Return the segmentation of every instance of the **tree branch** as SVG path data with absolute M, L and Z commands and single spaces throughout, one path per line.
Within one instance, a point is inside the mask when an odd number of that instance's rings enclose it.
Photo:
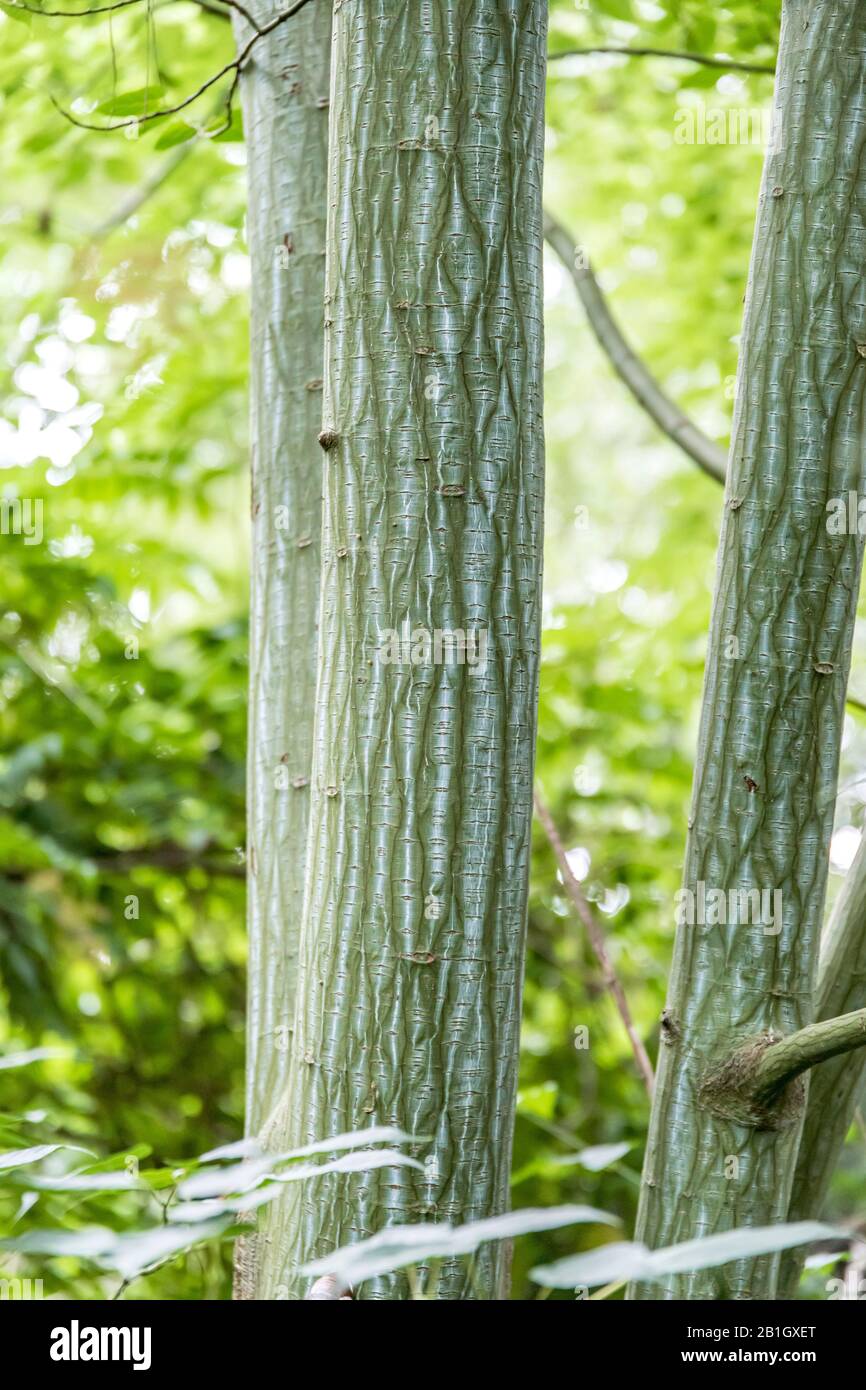
M 24 0 L 4 0 L 7 8 L 22 10 L 31 14 L 43 17 L 84 18 L 115 12 L 143 2 L 141 0 L 113 0 L 113 3 L 76 10 L 46 9 L 28 3 Z M 248 10 L 236 0 L 220 0 L 221 3 L 241 14 L 255 31 L 260 32 L 260 28 Z M 202 8 L 222 18 L 229 18 L 215 4 L 211 4 L 206 0 L 190 0 Z
M 774 1043 L 763 1052 L 755 1068 L 754 1081 L 754 1096 L 759 1105 L 771 1105 L 789 1083 L 819 1063 L 866 1046 L 866 1008 L 828 1020 L 814 1023 L 783 1039 Z
M 699 1100 L 701 1105 L 716 1115 L 761 1130 L 780 1130 L 800 1121 L 806 1101 L 806 1090 L 801 1078 L 804 1073 L 820 1063 L 866 1046 L 866 1007 L 840 1016 L 811 1024 L 784 1038 L 766 1032 L 744 1041 L 709 1070 L 700 1083 Z
M 866 1057 L 862 1051 L 856 1059 L 843 1055 L 818 1069 L 812 1077 L 787 1219 L 792 1222 L 820 1217 L 848 1130 L 857 1113 L 857 1101 L 862 1090 Z M 866 1003 L 866 835 L 862 836 L 858 850 L 838 893 L 821 941 L 815 1015 L 820 1022 L 862 1009 Z M 803 1251 L 782 1256 L 779 1291 L 782 1299 L 795 1298 L 803 1262 Z M 863 705 L 849 696 L 849 704 Z
M 667 395 L 643 362 L 630 347 L 612 316 L 591 266 L 580 254 L 569 233 L 548 213 L 544 215 L 544 235 L 572 278 L 596 338 L 615 370 L 641 406 L 660 428 L 710 476 L 723 483 L 726 475 L 726 453 L 702 432 Z
M 234 74 L 227 98 L 228 120 L 224 130 L 231 121 L 231 102 L 239 80 L 240 74 L 257 42 L 296 15 L 310 0 L 295 0 L 294 4 L 277 15 L 265 25 L 257 30 L 246 43 L 234 60 L 227 64 L 203 83 L 190 95 L 174 106 L 159 108 L 155 111 L 108 124 L 99 124 L 80 120 L 62 107 L 52 95 L 50 99 L 57 110 L 72 124 L 80 128 L 100 132 L 114 131 L 136 125 L 141 125 L 168 115 L 176 114 L 193 103 L 221 79 L 230 73 Z M 119 0 L 120 3 L 133 3 L 135 0 Z
M 127 222 L 153 194 L 157 192 L 189 155 L 196 142 L 196 138 L 191 131 L 191 138 L 178 148 L 164 163 L 159 166 L 151 177 L 133 190 L 125 200 L 105 220 L 92 230 L 90 236 L 95 240 L 102 240 Z
M 536 814 L 554 852 L 567 890 L 587 933 L 590 944 L 602 969 L 604 980 L 613 997 L 631 1044 L 638 1069 L 644 1081 L 648 1094 L 652 1097 L 654 1078 L 651 1062 L 635 1026 L 625 994 L 608 953 L 603 933 L 593 914 L 588 901 L 570 866 L 564 847 L 550 812 L 537 788 L 534 794 Z
M 171 842 L 107 855 L 83 855 L 86 864 L 107 875 L 122 874 L 139 867 L 151 867 L 168 871 L 181 871 L 192 868 L 201 868 L 212 876 L 245 879 L 247 871 L 245 865 L 208 857 L 209 849 L 220 849 L 215 845 L 193 850 Z M 10 865 L 0 869 L 0 877 L 9 881 L 23 881 L 31 875 L 47 871 L 64 872 L 55 865 L 46 864 L 26 867 Z
M 3 0 L 8 9 L 18 9 L 42 17 L 80 18 L 114 12 L 142 2 L 142 0 L 115 0 L 111 4 L 78 10 L 43 9 L 39 6 L 29 4 L 22 0 Z
M 643 47 L 606 45 L 600 46 L 571 48 L 567 50 L 548 53 L 548 63 L 575 56 L 606 55 L 614 55 L 632 57 L 653 57 L 684 61 L 712 68 L 753 73 L 775 74 L 775 66 L 678 50 L 668 50 Z
M 644 363 L 630 347 L 609 310 L 606 300 L 587 258 L 583 258 L 568 232 L 545 210 L 544 219 L 544 236 L 573 280 L 596 339 L 617 373 L 639 404 L 653 420 L 707 475 L 724 484 L 726 476 L 726 457 L 724 451 L 705 435 L 666 394 Z M 847 707 L 866 713 L 866 701 L 849 691 L 846 696 Z

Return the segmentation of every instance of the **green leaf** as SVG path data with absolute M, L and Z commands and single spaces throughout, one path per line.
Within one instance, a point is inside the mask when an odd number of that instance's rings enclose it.
M 136 1190 L 141 1191 L 148 1189 L 137 1178 L 127 1172 L 97 1173 L 75 1173 L 55 1176 L 47 1175 L 37 1175 L 27 1178 L 26 1186 L 41 1191 L 93 1193 Z
M 232 1193 L 241 1193 L 250 1191 L 271 1174 L 275 1166 L 280 1160 L 280 1154 L 249 1160 L 228 1166 L 211 1168 L 202 1172 L 195 1173 L 180 1184 L 178 1195 L 185 1200 L 217 1197 Z
M 158 86 L 150 86 L 119 94 L 107 101 L 99 104 L 96 109 L 98 113 L 111 116 L 126 117 L 150 114 L 159 108 L 164 90 Z
M 353 1153 L 323 1164 L 289 1166 L 284 1172 L 274 1172 L 274 1165 L 281 1161 L 280 1155 L 195 1174 L 183 1182 L 178 1189 L 178 1196 L 187 1204 L 192 1199 L 222 1198 L 221 1205 L 213 1205 L 212 1210 L 240 1210 L 249 1208 L 248 1193 L 270 1176 L 274 1184 L 284 1184 L 308 1180 L 327 1174 L 370 1171 L 384 1167 L 411 1167 L 423 1172 L 423 1164 L 395 1150 L 374 1150 L 369 1152 Z M 237 1199 L 227 1194 L 241 1194 Z M 192 1210 L 191 1206 L 185 1208 L 190 1215 Z
M 530 1278 L 546 1287 L 569 1288 L 577 1286 L 592 1287 L 634 1278 L 648 1278 L 649 1258 L 650 1253 L 645 1246 L 632 1242 L 614 1242 L 590 1251 L 563 1259 L 548 1266 L 540 1266 L 530 1271 Z
M 287 1161 L 322 1154 L 352 1149 L 378 1143 L 409 1143 L 416 1144 L 428 1142 L 428 1136 L 412 1136 L 395 1126 L 372 1126 L 366 1129 L 341 1133 L 325 1140 L 313 1142 L 305 1146 L 274 1155 L 273 1162 Z M 226 1158 L 264 1156 L 258 1138 L 246 1138 L 209 1151 L 201 1155 L 199 1162 L 211 1162 Z
M 154 144 L 154 148 L 160 150 L 170 148 L 195 139 L 199 133 L 184 122 L 175 122 L 166 127 Z
M 635 18 L 631 0 L 594 0 L 595 7 L 604 13 L 612 16 L 617 19 L 625 21 L 631 21 Z
M 227 127 L 224 115 L 209 122 L 205 126 L 202 133 L 208 136 L 216 143 L 237 143 L 242 142 L 244 138 L 242 118 L 239 110 L 233 112 L 231 121 Z
M 622 1280 L 638 1279 L 649 1282 L 661 1279 L 670 1274 L 690 1272 L 779 1251 L 821 1239 L 844 1237 L 846 1233 L 822 1223 L 802 1222 L 779 1225 L 741 1229 L 696 1239 L 657 1251 L 651 1251 L 643 1244 L 632 1242 L 614 1243 L 531 1270 L 531 1279 L 547 1287 L 566 1288 L 578 1286 L 592 1287 Z
M 21 1149 L 11 1150 L 0 1153 L 0 1170 L 9 1170 L 39 1162 L 46 1157 L 62 1149 L 85 1153 L 90 1151 L 76 1146 L 59 1143 L 39 1145 Z
M 545 1082 L 540 1084 L 524 1088 L 518 1092 L 517 1103 L 517 1114 L 526 1115 L 548 1120 L 552 1119 L 555 1112 L 559 1088 L 555 1082 Z
M 143 1234 L 119 1237 L 101 1262 L 110 1265 L 128 1280 L 210 1238 L 222 1235 L 232 1222 L 223 1219 L 218 1219 L 193 1226 L 161 1226 Z
M 85 1228 L 77 1231 L 53 1230 L 35 1230 L 17 1238 L 0 1241 L 0 1248 L 21 1253 L 37 1253 L 52 1256 L 74 1256 L 92 1261 L 104 1268 L 115 1270 L 128 1280 L 205 1240 L 222 1234 L 232 1223 L 224 1218 L 191 1226 L 161 1226 L 135 1235 L 120 1235 L 104 1227 Z
M 117 1239 L 116 1233 L 108 1229 L 99 1227 L 72 1231 L 53 1229 L 34 1230 L 16 1238 L 0 1240 L 0 1248 L 26 1254 L 43 1254 L 53 1256 L 69 1256 L 98 1261 Z
M 308 1275 L 333 1274 L 344 1287 L 355 1287 L 366 1279 L 432 1258 L 443 1258 L 470 1254 L 485 1242 L 582 1223 L 619 1224 L 616 1217 L 588 1206 L 562 1206 L 544 1209 L 529 1208 L 461 1226 L 421 1224 L 387 1228 L 369 1239 L 340 1249 L 321 1259 L 304 1266 L 301 1272 Z
M 9 18 L 26 25 L 30 27 L 32 22 L 33 14 L 12 4 L 4 3 L 0 0 L 0 8 Z
M 56 1058 L 69 1058 L 73 1055 L 66 1049 L 55 1047 L 39 1047 L 29 1050 L 0 1056 L 0 1070 L 12 1069 L 26 1066 L 41 1061 Z
M 585 1148 L 573 1156 L 575 1162 L 589 1171 L 598 1172 L 608 1167 L 626 1155 L 633 1146 L 627 1142 L 601 1144 Z
M 736 1230 L 708 1237 L 699 1238 L 656 1252 L 652 1256 L 653 1266 L 661 1275 L 717 1266 L 738 1259 L 748 1258 L 787 1249 L 821 1239 L 846 1237 L 846 1233 L 822 1223 L 814 1222 L 800 1222 L 780 1225 Z

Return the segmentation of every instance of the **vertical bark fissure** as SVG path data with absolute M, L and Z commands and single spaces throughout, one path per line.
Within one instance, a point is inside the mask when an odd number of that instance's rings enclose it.
M 247 237 L 252 261 L 251 326 L 251 397 L 252 515 L 248 764 L 248 921 L 249 953 L 246 1092 L 246 1133 L 259 1135 L 286 1089 L 298 959 L 312 755 L 321 533 L 322 463 L 317 438 L 321 425 L 323 370 L 323 315 L 329 67 L 331 16 L 327 0 L 317 0 L 258 43 L 243 71 L 241 86 L 248 165 Z M 240 1245 L 236 1291 L 238 1297 L 256 1297 L 261 1277 L 253 1239 Z M 282 9 L 277 0 L 250 0 L 256 22 L 264 24 Z M 240 19 L 235 29 L 241 44 L 249 38 L 250 28 Z
M 507 1207 L 527 897 L 538 666 L 543 484 L 542 394 L 541 185 L 546 7 L 542 0 L 453 0 L 407 7 L 401 0 L 356 0 L 335 10 L 326 310 L 325 489 L 320 662 L 305 913 L 286 1139 L 300 1142 L 373 1123 L 394 1123 L 429 1140 L 417 1148 L 425 1170 L 394 1169 L 318 1183 L 293 1195 L 276 1242 L 292 1297 L 304 1290 L 291 1272 L 297 1264 L 392 1224 L 422 1220 L 463 1222 Z M 494 1298 L 501 1289 L 502 1255 L 488 1247 L 468 1273 L 464 1262 L 446 1262 L 435 1285 L 439 1299 Z M 370 1280 L 358 1293 L 369 1300 L 406 1297 L 404 1278 Z M 462 654 L 446 638 L 436 657 L 436 634 L 458 632 L 475 644 Z
M 727 894 L 758 889 L 782 895 L 767 925 L 702 923 L 678 927 L 667 1015 L 676 1023 L 663 1040 L 638 1221 L 638 1236 L 653 1248 L 723 1230 L 786 1220 L 802 1117 L 793 1114 L 779 1128 L 754 1128 L 714 1114 L 699 1097 L 714 1066 L 741 1043 L 790 1034 L 813 1020 L 812 994 L 825 892 L 843 710 L 862 554 L 859 536 L 828 534 L 826 503 L 862 485 L 866 323 L 866 8 L 857 0 L 788 0 L 784 9 L 772 139 L 764 172 L 747 300 L 730 465 L 719 554 L 684 880 L 693 904 L 714 889 Z M 772 1298 L 776 1287 L 778 1255 L 632 1289 L 636 1298 Z

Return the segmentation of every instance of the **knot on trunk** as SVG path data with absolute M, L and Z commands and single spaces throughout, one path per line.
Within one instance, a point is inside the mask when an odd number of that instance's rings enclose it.
M 802 1078 L 798 1076 L 780 1088 L 768 1088 L 761 1074 L 760 1063 L 768 1049 L 782 1041 L 781 1035 L 765 1032 L 747 1040 L 719 1063 L 709 1069 L 699 1087 L 698 1098 L 700 1104 L 715 1115 L 759 1130 L 779 1130 L 794 1124 L 803 1112 L 807 1090 Z

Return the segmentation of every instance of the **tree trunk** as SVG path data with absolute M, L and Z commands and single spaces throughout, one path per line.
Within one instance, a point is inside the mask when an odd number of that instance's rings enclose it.
M 419 1137 L 425 1171 L 397 1168 L 295 1188 L 280 1236 L 268 1250 L 269 1275 L 300 1297 L 294 1266 L 389 1225 L 421 1220 L 463 1222 L 500 1212 L 508 1203 L 529 860 L 539 641 L 543 470 L 542 405 L 541 190 L 546 14 L 544 0 L 444 0 L 436 6 L 407 6 L 400 0 L 356 0 L 335 12 L 328 211 L 323 582 L 311 822 L 287 1139 L 293 1144 L 376 1123 L 395 1123 Z M 469 1273 L 462 1262 L 444 1262 L 434 1287 L 439 1299 L 493 1299 L 503 1290 L 500 1247 L 486 1247 Z M 406 1280 L 396 1276 L 369 1281 L 358 1296 L 373 1300 L 406 1298 Z
M 840 1056 L 816 1069 L 810 1082 L 807 1110 L 797 1161 L 788 1219 L 792 1221 L 820 1218 L 845 1137 L 853 1119 L 866 1074 L 866 1052 L 861 1051 L 853 1056 Z M 865 835 L 838 897 L 822 942 L 816 1016 L 822 1021 L 866 1007 L 866 839 Z M 783 1298 L 795 1298 L 805 1253 L 801 1248 L 783 1253 L 780 1288 Z
M 257 43 L 242 78 L 249 193 L 247 232 L 252 262 L 252 520 L 248 790 L 248 914 L 249 960 L 246 1115 L 247 1134 L 260 1134 L 286 1089 L 296 980 L 311 777 L 321 534 L 322 460 L 317 438 L 321 425 L 323 370 L 323 316 L 329 61 L 331 18 L 329 5 L 319 0 Z M 254 1238 L 239 1242 L 237 1297 L 259 1297 Z M 278 0 L 253 0 L 253 13 L 261 24 L 281 10 Z M 252 31 L 241 21 L 244 38 Z
M 803 1086 L 798 1081 L 771 1105 L 742 1104 L 743 1084 L 772 1040 L 809 1024 L 834 807 L 840 734 L 862 557 L 858 535 L 828 535 L 827 501 L 862 484 L 866 371 L 866 120 L 866 9 L 859 0 L 789 0 L 784 8 L 772 138 L 761 192 L 741 352 L 738 394 L 708 654 L 684 884 L 697 903 L 712 890 L 779 890 L 782 904 L 775 925 L 683 925 L 677 935 L 652 1122 L 644 1169 L 638 1235 L 652 1248 L 732 1228 L 785 1221 L 802 1122 Z M 633 1297 L 712 1299 L 775 1297 L 778 1255 L 635 1287 Z

